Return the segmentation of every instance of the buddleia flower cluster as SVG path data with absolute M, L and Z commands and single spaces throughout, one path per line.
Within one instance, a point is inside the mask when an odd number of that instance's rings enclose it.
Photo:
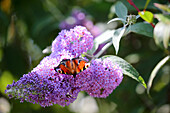
M 40 104 L 42 107 L 51 106 L 54 104 L 57 104 L 62 106 L 66 106 L 75 101 L 80 91 L 84 91 L 88 93 L 91 97 L 105 98 L 120 84 L 123 78 L 122 70 L 118 65 L 113 63 L 109 58 L 101 59 L 95 59 L 91 61 L 90 67 L 83 71 L 77 74 L 75 78 L 71 75 L 62 74 L 55 72 L 54 68 L 58 66 L 63 59 L 72 59 L 80 56 L 80 55 L 88 50 L 92 49 L 93 45 L 93 37 L 89 31 L 85 27 L 77 26 L 72 29 L 68 30 L 62 30 L 53 42 L 52 45 L 52 53 L 44 58 L 42 60 L 32 71 L 27 74 L 24 74 L 19 80 L 15 82 L 15 81 L 11 84 L 6 87 L 6 92 L 10 98 L 20 99 L 20 103 L 26 101 L 32 103 Z

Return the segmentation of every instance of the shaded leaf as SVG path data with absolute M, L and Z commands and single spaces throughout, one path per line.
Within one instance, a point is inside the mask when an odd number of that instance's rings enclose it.
M 169 13 L 170 13 L 170 7 L 169 9 L 168 5 L 164 5 L 156 3 L 154 3 L 154 6 L 160 9 Z
M 153 19 L 153 13 L 148 11 L 143 11 L 145 12 L 138 12 L 138 13 L 141 17 L 141 18 L 149 23 L 152 23 Z
M 105 43 L 109 41 L 111 41 L 111 39 L 113 35 L 114 30 L 108 30 L 106 31 L 100 35 L 95 38 L 94 40 L 94 44 L 92 50 L 90 50 L 86 53 L 91 54 L 92 54 L 98 49 L 99 45 Z
M 1 85 L 0 92 L 3 93 L 4 93 L 5 90 L 7 85 L 12 83 L 14 79 L 13 75 L 11 75 L 13 74 L 8 71 L 4 71 L 0 77 L 0 87 Z
M 13 42 L 14 41 L 14 37 L 17 35 L 16 32 L 16 17 L 14 16 L 11 17 L 11 22 L 8 27 L 7 36 L 7 43 L 9 43 L 9 44 Z
M 124 25 L 124 27 L 117 29 L 113 34 L 112 38 L 112 42 L 116 52 L 116 55 L 118 53 L 120 40 L 122 37 L 125 31 L 126 27 Z
M 105 52 L 112 44 L 112 42 L 109 42 L 103 47 L 102 48 L 94 57 L 97 58 L 101 55 L 104 53 L 102 52 Z
M 132 32 L 143 35 L 150 37 L 153 37 L 153 28 L 150 24 L 141 22 L 134 24 L 129 26 L 126 31 L 126 34 L 130 33 L 131 32 Z
M 52 46 L 48 46 L 41 52 L 44 54 L 48 54 L 52 52 L 51 50 Z
M 42 54 L 43 56 L 42 51 L 38 45 L 33 42 L 35 41 L 29 38 L 26 38 L 24 41 L 25 48 L 29 55 L 31 59 L 30 60 L 34 61 L 39 60 L 42 56 Z
M 170 36 L 170 23 L 168 24 L 162 22 L 158 22 L 160 23 L 157 23 L 154 29 L 154 38 L 156 43 L 159 47 L 167 49 L 168 47 Z
M 165 23 L 170 24 L 170 15 L 157 14 L 153 15 L 160 21 L 164 22 Z
M 106 24 L 108 24 L 115 21 L 122 21 L 122 23 L 125 23 L 127 21 L 121 18 L 115 18 L 111 20 Z
M 118 1 L 115 6 L 115 10 L 116 14 L 118 17 L 123 19 L 126 20 L 127 14 L 128 11 L 126 7 L 122 2 Z
M 170 59 L 170 55 L 168 56 L 167 56 L 164 58 L 156 65 L 151 74 L 147 85 L 147 93 L 149 94 L 150 89 L 152 85 L 153 80 L 155 77 L 160 68 Z
M 146 88 L 147 88 L 146 84 L 144 80 L 140 75 L 139 77 L 139 73 L 137 71 L 133 66 L 123 59 L 117 56 L 111 55 L 107 55 L 102 57 L 103 58 L 110 58 L 111 59 L 113 63 L 117 63 L 122 69 L 123 70 L 123 74 L 128 76 L 134 79 L 140 83 Z

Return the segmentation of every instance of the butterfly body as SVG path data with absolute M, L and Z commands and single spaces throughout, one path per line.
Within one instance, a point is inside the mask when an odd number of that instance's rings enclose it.
M 74 79 L 75 78 L 77 74 L 81 72 L 90 66 L 89 62 L 88 64 L 84 59 L 77 58 L 72 59 L 70 60 L 71 59 L 66 59 L 62 60 L 58 66 L 54 68 L 55 71 L 62 74 L 73 75 Z

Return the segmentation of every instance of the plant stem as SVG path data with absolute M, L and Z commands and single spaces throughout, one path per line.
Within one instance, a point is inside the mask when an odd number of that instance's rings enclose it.
M 132 0 L 127 0 L 131 6 L 132 5 L 139 13 L 140 11 L 133 2 Z

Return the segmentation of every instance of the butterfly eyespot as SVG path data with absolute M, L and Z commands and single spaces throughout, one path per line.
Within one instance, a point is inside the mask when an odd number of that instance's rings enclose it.
M 59 70 L 58 69 L 58 73 L 61 73 L 63 71 Z
M 61 62 L 60 65 L 64 65 L 65 67 L 65 63 L 63 62 Z
M 56 67 L 53 69 L 57 72 L 58 72 L 58 68 Z
M 62 70 L 57 68 L 54 70 L 58 73 L 62 73 Z
M 86 63 L 85 66 L 85 68 L 88 68 L 90 65 L 90 63 Z

